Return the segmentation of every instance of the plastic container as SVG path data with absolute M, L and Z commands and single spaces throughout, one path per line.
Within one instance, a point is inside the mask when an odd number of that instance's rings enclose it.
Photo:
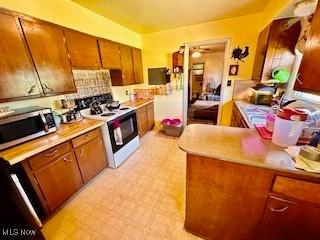
M 162 122 L 162 124 L 164 128 L 165 134 L 170 136 L 179 137 L 182 133 L 183 129 L 183 125 L 180 119 L 163 119 Z
M 305 125 L 305 121 L 298 121 L 288 120 L 281 118 L 277 116 L 275 121 L 273 133 L 272 138 L 272 142 L 277 145 L 282 147 L 286 147 L 296 145 L 297 142 L 300 136 Z

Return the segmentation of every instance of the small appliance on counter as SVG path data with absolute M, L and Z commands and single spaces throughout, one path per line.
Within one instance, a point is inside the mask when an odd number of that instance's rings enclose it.
M 77 122 L 82 120 L 82 117 L 79 111 L 74 110 L 70 110 L 70 111 L 61 115 L 62 123 L 72 123 Z
M 253 103 L 257 105 L 271 105 L 273 99 L 273 95 L 275 92 L 275 88 L 262 84 L 257 84 L 256 86 L 252 87 L 252 94 L 250 100 Z
M 46 108 L 37 106 L 23 108 L 17 109 L 13 109 L 14 113 L 0 120 L 0 150 L 11 147 L 16 145 L 30 140 L 56 131 L 57 129 L 52 111 L 50 108 Z

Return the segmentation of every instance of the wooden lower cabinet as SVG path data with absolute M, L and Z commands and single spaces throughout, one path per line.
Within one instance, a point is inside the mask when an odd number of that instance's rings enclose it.
M 87 182 L 103 169 L 107 166 L 107 161 L 105 157 L 105 150 L 103 142 L 101 136 L 98 137 L 86 143 L 75 149 L 75 151 L 79 165 L 80 170 L 84 181 L 85 183 Z
M 153 129 L 154 125 L 154 103 L 152 102 L 141 107 L 136 110 L 137 118 L 138 132 L 140 137 L 141 137 L 149 131 Z
M 254 166 L 187 154 L 186 199 L 186 206 L 185 229 L 190 232 L 206 239 L 241 240 L 307 240 L 320 239 L 320 202 L 319 197 L 320 181 L 318 177 L 311 178 L 300 175 Z
M 83 185 L 83 183 L 80 172 L 78 166 L 77 161 L 73 152 L 70 152 L 58 158 L 51 163 L 40 170 L 34 173 L 36 179 L 43 194 L 49 208 L 52 212 L 55 209 L 75 192 Z
M 233 106 L 231 121 L 231 125 L 230 125 L 231 127 L 248 128 L 248 126 L 245 120 L 239 110 L 237 106 L 236 105 L 235 103 Z
M 299 203 L 288 200 L 270 196 L 265 211 L 262 224 L 260 229 L 259 236 L 258 240 L 282 240 L 286 239 L 297 240 L 309 240 L 320 239 L 320 225 L 319 221 L 320 217 L 320 208 L 307 206 Z
M 51 213 L 65 201 L 85 183 L 86 183 L 99 172 L 107 166 L 107 162 L 105 150 L 100 129 L 96 129 L 80 136 L 38 154 L 22 162 L 22 165 L 47 215 Z

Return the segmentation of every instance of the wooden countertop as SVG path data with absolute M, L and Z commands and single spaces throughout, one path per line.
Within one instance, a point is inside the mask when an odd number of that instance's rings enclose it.
M 61 124 L 59 128 L 56 132 L 50 134 L 21 144 L 4 150 L 0 151 L 0 157 L 4 159 L 8 164 L 12 165 L 24 160 L 27 158 L 53 147 L 69 140 L 90 131 L 103 125 L 104 123 L 103 121 L 91 120 L 87 119 L 83 119 L 82 121 L 76 123 L 68 124 Z
M 178 145 L 184 151 L 190 154 L 212 158 L 220 160 L 250 165 L 299 174 L 320 177 L 320 174 L 316 174 L 294 168 L 294 161 L 284 149 L 275 145 L 269 140 L 262 139 L 256 131 L 255 129 L 249 129 L 229 127 L 209 125 L 199 124 L 192 124 L 187 126 L 179 140 Z
M 154 101 L 152 100 L 154 99 L 137 99 L 139 100 L 131 101 L 127 101 L 122 103 L 122 105 L 128 106 L 131 107 L 136 108 L 136 109 L 144 106 Z

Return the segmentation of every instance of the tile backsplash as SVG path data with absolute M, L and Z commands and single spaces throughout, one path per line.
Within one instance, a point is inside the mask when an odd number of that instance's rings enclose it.
M 90 97 L 95 95 L 99 95 L 103 94 L 112 93 L 111 84 L 111 79 L 109 70 L 73 70 L 74 80 L 75 78 L 75 84 L 77 89 L 77 93 L 70 94 L 66 95 L 65 96 L 66 99 L 72 99 Z

